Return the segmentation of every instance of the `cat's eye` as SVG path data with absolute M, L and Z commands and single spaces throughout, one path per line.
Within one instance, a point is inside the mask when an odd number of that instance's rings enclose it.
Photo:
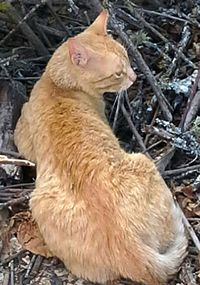
M 117 78 L 121 78 L 123 75 L 123 71 L 118 71 L 120 72 L 115 72 L 115 77 Z

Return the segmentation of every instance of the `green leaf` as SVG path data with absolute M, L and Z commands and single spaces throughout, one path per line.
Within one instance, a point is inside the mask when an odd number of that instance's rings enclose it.
M 0 5 L 0 12 L 4 12 L 8 10 L 9 8 L 9 4 L 5 2 L 1 2 Z

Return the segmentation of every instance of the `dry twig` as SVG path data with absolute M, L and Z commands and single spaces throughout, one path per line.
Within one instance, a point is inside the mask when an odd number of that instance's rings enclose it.
M 162 173 L 164 177 L 175 175 L 178 175 L 182 173 L 190 173 L 196 171 L 200 171 L 200 164 L 196 164 L 196 165 L 185 167 L 176 169 L 168 170 L 167 170 Z
M 33 167 L 36 165 L 32 162 L 24 159 L 20 159 L 8 158 L 8 157 L 4 155 L 0 155 L 0 164 L 10 164 L 18 166 L 26 166 Z
M 182 131 L 187 131 L 190 124 L 192 120 L 198 111 L 200 104 L 200 92 L 198 91 L 197 91 L 200 80 L 200 62 L 199 65 L 197 76 L 196 75 L 195 81 L 191 89 L 190 95 L 189 95 L 186 108 L 183 115 L 179 126 L 181 127 Z
M 180 210 L 181 210 L 184 223 L 194 243 L 198 251 L 199 254 L 200 252 L 200 242 L 195 232 L 185 216 L 179 205 L 178 206 Z

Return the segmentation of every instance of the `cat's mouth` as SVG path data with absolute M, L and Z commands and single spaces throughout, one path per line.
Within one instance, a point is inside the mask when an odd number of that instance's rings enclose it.
M 135 76 L 135 80 L 131 79 L 133 80 L 131 80 L 128 78 L 124 81 L 122 87 L 120 88 L 120 92 L 123 91 L 127 90 L 134 82 L 136 79 L 136 73 Z
M 127 71 L 127 77 L 124 81 L 122 86 L 120 90 L 121 91 L 127 90 L 136 80 L 137 76 L 136 74 L 130 66 Z
M 129 67 L 127 71 L 127 75 L 129 80 L 133 83 L 134 83 L 137 77 L 136 73 L 135 73 L 131 67 Z

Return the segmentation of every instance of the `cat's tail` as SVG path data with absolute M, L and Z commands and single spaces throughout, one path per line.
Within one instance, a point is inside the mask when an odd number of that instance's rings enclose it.
M 131 279 L 135 281 L 150 285 L 155 285 L 166 284 L 167 280 L 177 273 L 186 255 L 187 249 L 187 244 L 188 244 L 184 227 L 182 214 L 179 208 L 175 203 L 172 203 L 172 213 L 173 219 L 169 229 L 173 232 L 173 237 L 170 241 L 170 243 L 167 248 L 164 252 L 162 252 L 163 248 L 159 250 L 149 245 L 145 244 L 144 239 L 141 241 L 141 245 L 133 252 L 134 256 L 134 264 L 126 261 L 126 255 L 124 255 L 124 261 L 121 267 L 121 276 Z M 138 248 L 139 248 L 140 252 L 137 257 Z
M 178 208 L 174 202 L 173 208 L 174 216 L 173 214 L 174 220 L 174 239 L 171 244 L 164 253 L 160 253 L 155 251 L 151 251 L 150 258 L 149 262 L 153 265 L 155 275 L 159 276 L 162 280 L 167 280 L 167 279 L 178 271 L 182 262 L 186 255 L 188 242 L 186 237 L 182 214 L 179 208 L 179 206 Z

